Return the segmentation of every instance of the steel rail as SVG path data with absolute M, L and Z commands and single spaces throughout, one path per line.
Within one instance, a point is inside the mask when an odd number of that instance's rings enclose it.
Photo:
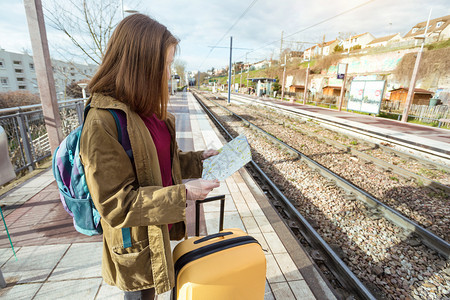
M 341 259 L 313 228 L 311 224 L 301 215 L 288 198 L 286 198 L 276 185 L 253 160 L 250 163 L 252 168 L 270 188 L 272 196 L 276 199 L 280 199 L 284 206 L 289 212 L 299 226 L 299 230 L 312 247 L 319 250 L 324 257 L 329 268 L 346 290 L 353 293 L 362 299 L 376 299 L 373 295 Z M 202 98 L 196 93 L 192 93 L 204 110 L 215 124 L 226 134 L 229 139 L 234 138 L 206 106 L 200 98 Z
M 404 229 L 408 233 L 415 233 L 423 243 L 440 254 L 448 260 L 450 257 L 450 243 L 444 240 L 430 231 L 404 216 L 396 210 L 381 202 L 369 193 L 358 187 L 352 183 L 333 172 L 319 163 L 311 159 L 296 149 L 281 141 L 272 135 L 212 100 L 208 100 L 215 104 L 241 120 L 242 121 L 258 131 L 263 133 L 271 138 L 273 142 L 275 142 L 286 149 L 291 153 L 295 153 L 298 157 L 306 162 L 310 168 L 315 170 L 324 177 L 328 178 L 340 187 L 349 193 L 353 193 L 356 197 L 365 203 L 369 207 L 378 211 L 381 215 L 392 223 Z
M 352 147 L 344 145 L 338 142 L 325 137 L 320 137 L 320 139 L 324 140 L 327 144 L 345 151 L 357 156 L 358 156 L 364 160 L 369 161 L 382 168 L 387 169 L 397 174 L 406 178 L 410 178 L 416 181 L 424 184 L 435 190 L 438 189 L 443 191 L 450 195 L 450 186 L 445 185 L 407 170 L 365 153 L 355 149 Z M 297 119 L 300 118 L 296 113 L 289 110 L 283 110 L 282 114 L 286 116 L 292 117 Z M 304 134 L 310 137 L 317 137 L 317 135 L 313 133 L 303 130 L 299 130 Z M 379 144 L 369 143 L 372 145 L 379 147 Z M 408 157 L 408 154 L 403 154 L 403 157 Z M 423 162 L 422 160 L 422 164 L 428 163 L 430 162 Z M 241 100 L 234 100 L 239 102 Z M 419 158 L 414 157 L 415 160 Z M 240 103 L 246 103 L 245 101 Z
M 248 101 L 257 101 L 258 104 L 266 106 L 284 110 L 303 117 L 307 119 L 312 119 L 327 125 L 340 128 L 381 141 L 396 145 L 415 151 L 420 152 L 443 159 L 448 160 L 449 158 L 448 154 L 423 147 L 413 142 L 398 138 L 396 138 L 355 127 L 348 124 L 338 123 L 327 119 L 309 115 L 296 110 L 289 109 L 288 107 L 279 107 L 282 106 L 266 102 L 262 103 L 259 99 L 249 98 L 244 95 L 231 94 L 235 98 L 232 100 L 238 101 L 237 99 Z M 400 151 L 381 145 L 375 144 L 382 148 L 388 150 L 389 152 L 393 152 L 403 157 L 413 158 L 420 161 L 423 161 L 429 164 L 433 164 L 449 172 L 450 168 L 445 165 L 409 154 L 406 154 Z

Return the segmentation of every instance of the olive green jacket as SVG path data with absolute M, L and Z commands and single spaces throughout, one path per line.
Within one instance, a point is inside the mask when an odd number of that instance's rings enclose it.
M 84 166 L 87 184 L 94 203 L 102 218 L 103 240 L 102 276 L 107 283 L 126 291 L 140 290 L 155 287 L 158 294 L 168 291 L 174 286 L 174 271 L 170 243 L 170 239 L 181 239 L 186 235 L 185 228 L 186 191 L 181 179 L 201 177 L 202 163 L 202 152 L 181 152 L 178 148 L 175 137 L 175 118 L 170 113 L 166 121 L 171 137 L 172 176 L 173 186 L 163 187 L 157 153 L 152 137 L 142 119 L 125 104 L 111 97 L 95 94 L 89 100 L 91 108 L 86 118 L 80 141 L 80 157 Z M 119 142 L 116 123 L 111 113 L 104 109 L 115 109 L 124 111 L 127 119 L 127 128 L 133 153 L 134 165 Z M 132 248 L 123 248 L 122 227 L 131 227 Z M 167 224 L 174 224 L 169 235 Z

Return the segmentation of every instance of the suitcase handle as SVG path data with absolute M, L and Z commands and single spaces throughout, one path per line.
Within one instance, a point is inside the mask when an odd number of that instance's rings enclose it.
M 197 200 L 195 203 L 196 208 L 195 219 L 196 217 L 195 232 L 196 236 L 199 236 L 200 218 L 200 204 L 219 200 L 221 201 L 220 206 L 220 214 L 219 227 L 219 231 L 223 231 L 224 215 L 225 195 L 220 195 L 218 196 L 217 196 L 206 198 L 202 200 Z
M 220 232 L 218 233 L 206 236 L 198 240 L 194 241 L 194 244 L 198 244 L 206 241 L 212 239 L 229 235 L 231 235 L 234 233 L 230 232 Z

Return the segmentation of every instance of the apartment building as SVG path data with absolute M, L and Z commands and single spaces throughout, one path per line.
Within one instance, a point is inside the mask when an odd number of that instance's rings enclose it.
M 20 90 L 25 90 L 35 94 L 39 93 L 33 58 L 31 55 L 24 53 L 17 53 L 5 51 L 4 49 L 0 49 L 0 92 L 4 92 Z M 66 86 L 73 82 L 91 78 L 97 70 L 98 65 L 85 65 L 51 59 L 55 83 L 56 92 L 58 99 L 64 98 Z

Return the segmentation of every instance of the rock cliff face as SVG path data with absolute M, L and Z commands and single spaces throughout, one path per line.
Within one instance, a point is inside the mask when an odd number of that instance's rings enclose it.
M 333 55 L 333 58 L 325 58 L 316 62 L 312 68 L 312 73 L 310 76 L 310 83 L 315 85 L 315 89 L 320 89 L 327 85 L 342 85 L 341 80 L 336 80 L 337 72 L 337 67 L 339 63 L 348 63 L 348 86 L 352 79 L 359 76 L 370 76 L 371 79 L 386 80 L 386 91 L 400 87 L 408 87 L 410 82 L 416 58 L 417 48 L 387 52 L 376 54 L 364 54 L 362 50 L 359 55 L 352 55 L 347 57 Z M 428 50 L 425 49 L 421 59 L 419 71 L 416 84 L 416 87 L 426 89 L 435 92 L 439 92 L 439 96 L 444 103 L 448 103 L 450 99 L 450 48 L 442 48 L 444 49 Z M 306 69 L 299 69 L 295 70 L 288 70 L 287 75 L 287 85 L 294 84 L 304 85 L 305 75 Z

